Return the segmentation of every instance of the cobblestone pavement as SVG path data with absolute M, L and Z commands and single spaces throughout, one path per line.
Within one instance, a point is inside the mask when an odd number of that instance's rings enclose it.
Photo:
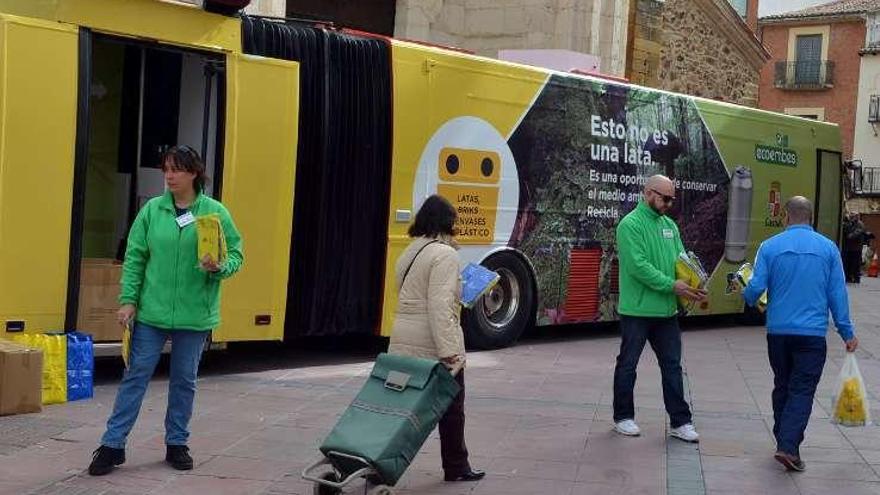
M 715 322 L 693 324 L 684 334 L 686 382 L 702 441 L 698 447 L 668 438 L 656 360 L 646 349 L 636 387 L 637 419 L 644 431 L 640 438 L 624 438 L 611 432 L 611 382 L 618 341 L 614 328 L 560 330 L 547 337 L 528 338 L 512 349 L 470 353 L 467 375 L 467 440 L 474 466 L 489 472 L 480 483 L 443 483 L 436 434 L 429 439 L 400 484 L 398 493 L 423 494 L 765 494 L 880 494 L 880 427 L 842 428 L 829 423 L 830 395 L 845 352 L 837 334 L 829 333 L 829 356 L 802 452 L 808 468 L 805 473 L 787 474 L 772 458 L 771 375 L 767 361 L 764 329 Z M 153 381 L 137 425 L 129 440 L 127 463 L 108 477 L 93 478 L 83 473 L 98 442 L 116 390 L 116 363 L 104 363 L 101 368 L 112 377 L 101 380 L 93 400 L 46 407 L 42 413 L 0 418 L 0 494 L 310 494 L 314 488 L 299 477 L 302 468 L 317 457 L 317 447 L 362 384 L 371 366 L 370 352 L 336 354 L 264 350 L 254 356 L 241 351 L 211 355 L 200 381 L 190 443 L 197 467 L 189 473 L 176 472 L 164 464 L 163 425 L 167 380 L 162 373 Z M 865 278 L 860 286 L 850 286 L 853 312 L 862 346 L 857 354 L 874 404 L 880 395 L 880 280 Z M 363 485 L 357 485 L 350 493 L 364 493 Z

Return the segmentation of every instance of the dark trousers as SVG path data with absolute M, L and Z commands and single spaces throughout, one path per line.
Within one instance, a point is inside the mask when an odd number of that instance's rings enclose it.
M 847 282 L 853 282 L 857 283 L 860 282 L 862 260 L 861 257 L 861 251 L 854 251 L 846 250 L 842 253 L 845 275 Z
M 788 454 L 799 456 L 799 447 L 802 442 L 811 412 L 816 389 L 820 380 L 826 357 L 826 341 L 824 337 L 792 335 L 767 335 L 769 361 L 774 374 L 774 388 L 772 394 L 772 399 L 774 414 L 774 424 L 773 431 L 777 444 L 777 449 Z
M 661 372 L 664 403 L 672 427 L 676 428 L 692 421 L 690 409 L 684 398 L 684 394 L 681 362 L 681 333 L 676 317 L 668 318 L 649 318 L 621 316 L 620 325 L 622 339 L 614 375 L 614 394 L 613 405 L 615 422 L 635 418 L 635 413 L 633 392 L 637 375 L 636 369 L 646 342 L 649 342 L 658 360 Z
M 441 448 L 441 456 L 443 469 L 446 474 L 455 476 L 467 473 L 470 469 L 467 450 L 464 437 L 465 422 L 464 407 L 465 393 L 464 372 L 462 368 L 455 377 L 456 382 L 460 385 L 461 390 L 440 420 L 438 425 Z

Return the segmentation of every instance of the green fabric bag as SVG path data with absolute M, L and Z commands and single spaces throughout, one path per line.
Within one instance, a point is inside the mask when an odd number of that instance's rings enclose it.
M 345 477 L 363 466 L 356 462 L 331 455 L 333 451 L 365 458 L 377 470 L 387 485 L 395 485 L 461 389 L 454 378 L 439 361 L 383 353 L 378 356 L 375 364 L 364 386 L 320 447 L 321 451 Z

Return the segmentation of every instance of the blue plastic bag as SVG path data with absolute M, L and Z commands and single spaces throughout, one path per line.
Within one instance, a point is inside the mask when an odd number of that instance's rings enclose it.
M 67 371 L 68 401 L 72 401 L 93 398 L 93 390 L 94 354 L 92 335 L 76 332 L 68 332 L 67 337 Z

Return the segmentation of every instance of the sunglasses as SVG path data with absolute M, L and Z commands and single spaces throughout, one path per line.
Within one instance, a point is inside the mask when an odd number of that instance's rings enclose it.
M 676 197 L 667 195 L 661 193 L 655 189 L 650 189 L 652 192 L 658 195 L 662 198 L 664 202 L 668 204 L 674 202 Z

